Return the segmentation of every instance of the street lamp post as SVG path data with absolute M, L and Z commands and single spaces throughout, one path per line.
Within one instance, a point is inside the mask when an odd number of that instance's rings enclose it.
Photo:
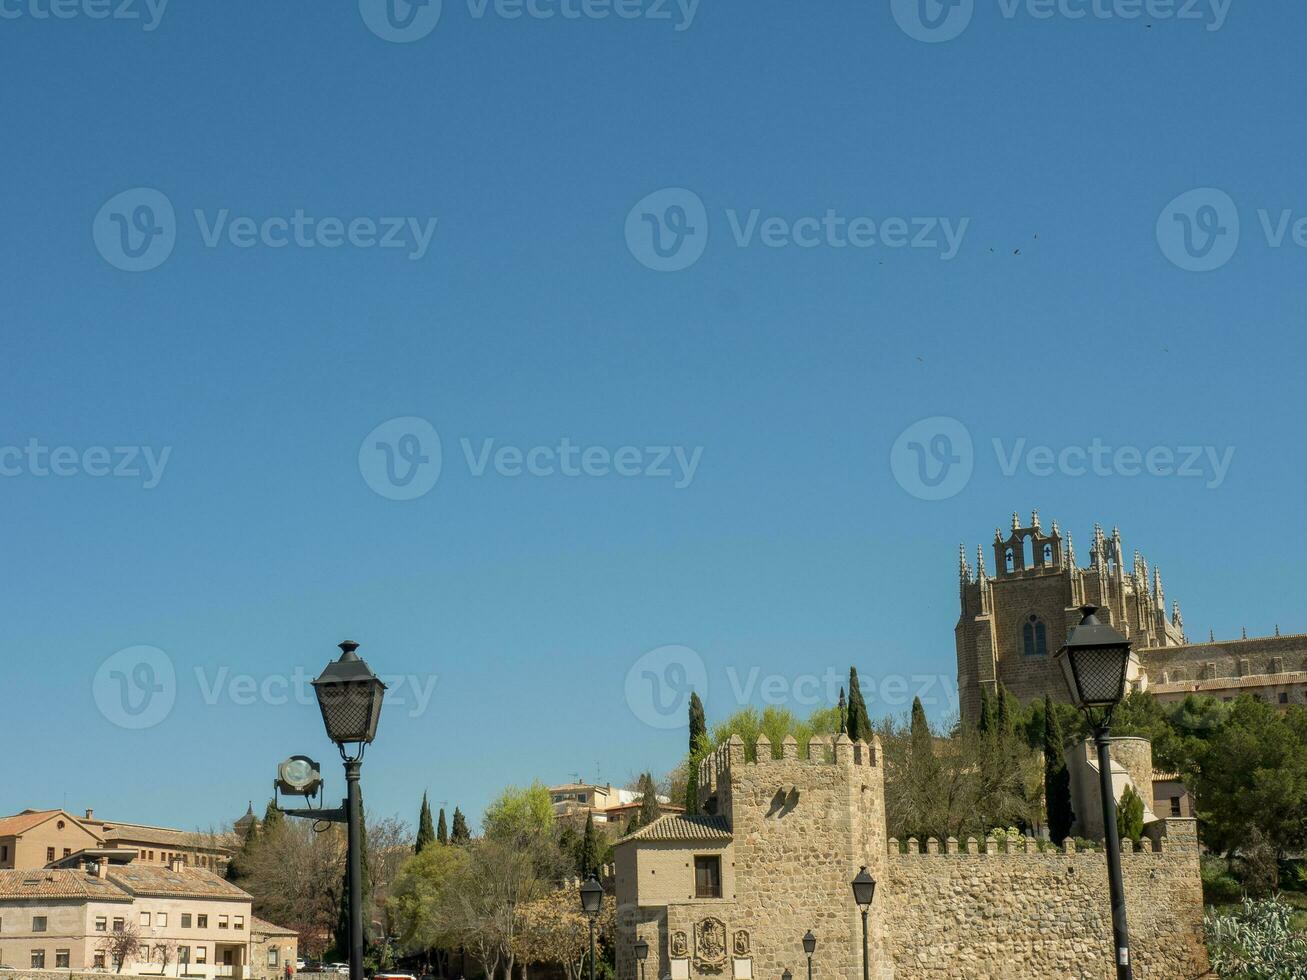
M 644 980 L 645 962 L 648 956 L 649 950 L 649 946 L 647 942 L 642 939 L 634 943 L 633 950 L 639 966 L 639 974 L 640 980 Z
M 1115 797 L 1112 784 L 1109 738 L 1113 712 L 1125 695 L 1131 651 L 1131 642 L 1111 625 L 1098 622 L 1096 606 L 1081 606 L 1082 621 L 1071 630 L 1065 645 L 1058 655 L 1073 702 L 1084 712 L 1093 730 L 1097 751 L 1110 889 L 1117 980 L 1134 980 L 1130 961 L 1128 928 Z
M 589 918 L 590 957 L 589 980 L 595 980 L 596 970 L 596 948 L 595 929 L 598 916 L 602 906 L 603 889 L 595 876 L 591 875 L 580 888 L 580 897 L 582 908 Z
M 868 924 L 869 912 L 874 899 L 877 882 L 868 872 L 866 866 L 862 866 L 860 870 L 851 883 L 856 903 L 861 908 L 862 924 L 862 944 L 863 980 L 869 980 L 869 955 Z
M 344 763 L 347 788 L 344 817 L 348 830 L 347 878 L 348 882 L 350 947 L 349 954 L 350 980 L 363 980 L 362 839 L 361 803 L 359 783 L 362 758 L 367 746 L 374 740 L 386 687 L 356 652 L 359 644 L 348 640 L 338 645 L 342 652 L 339 659 L 329 664 L 320 676 L 312 682 L 329 739 L 337 745 Z
M 807 958 L 808 980 L 813 980 L 813 963 L 812 959 L 814 954 L 817 942 L 816 938 L 810 929 L 805 934 L 802 940 L 802 945 Z

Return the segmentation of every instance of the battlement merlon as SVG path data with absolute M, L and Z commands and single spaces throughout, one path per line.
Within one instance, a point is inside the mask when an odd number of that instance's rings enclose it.
M 731 770 L 735 767 L 764 767 L 774 764 L 798 761 L 819 765 L 838 765 L 862 767 L 879 767 L 882 759 L 882 747 L 880 737 L 876 734 L 870 742 L 854 742 L 843 732 L 832 738 L 826 735 L 812 735 L 804 754 L 793 735 L 787 735 L 780 744 L 780 755 L 776 753 L 768 736 L 760 734 L 755 743 L 755 751 L 752 758 L 747 757 L 745 742 L 737 732 L 699 764 L 699 787 L 710 795 L 712 790 L 729 782 Z

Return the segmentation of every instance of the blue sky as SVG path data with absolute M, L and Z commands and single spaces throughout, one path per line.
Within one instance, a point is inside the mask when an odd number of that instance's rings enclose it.
M 422 789 L 476 817 L 503 784 L 599 775 L 617 783 L 676 762 L 685 730 L 658 727 L 647 670 L 673 695 L 702 664 L 710 717 L 771 699 L 806 712 L 815 679 L 856 662 L 865 678 L 953 678 L 957 543 L 986 543 L 1015 509 L 1062 521 L 1086 561 L 1092 522 L 1114 523 L 1160 567 L 1192 637 L 1301 630 L 1303 273 L 1307 265 L 1300 39 L 1307 9 L 1243 2 L 1133 19 L 1129 0 L 1099 0 L 1098 14 L 994 0 L 952 10 L 957 37 L 933 44 L 900 27 L 889 2 L 782 3 L 628 4 L 632 17 L 534 17 L 448 0 L 426 36 L 396 43 L 377 36 L 356 3 L 182 4 L 97 20 L 97 2 L 4 0 L 0 298 L 6 368 L 0 415 L 8 682 L 0 811 L 52 805 L 187 827 L 222 822 L 267 797 L 275 762 L 298 751 L 321 759 L 334 794 L 344 789 L 314 706 L 280 699 L 279 677 L 317 673 L 346 636 L 397 687 L 364 771 L 370 810 L 413 818 Z M 176 680 L 154 725 L 133 730 L 111 706 L 121 684 L 155 686 L 169 668 Z M 679 271 L 658 271 L 653 231 L 691 249 Z M 160 242 L 140 272 L 116 243 Z M 1078 464 L 1093 445 L 1109 447 L 1102 473 Z M 308 242 L 289 235 L 298 209 Z M 962 234 L 946 256 L 944 226 Z

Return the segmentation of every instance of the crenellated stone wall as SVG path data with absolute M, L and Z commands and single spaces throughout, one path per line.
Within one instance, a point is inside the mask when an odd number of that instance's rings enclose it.
M 1077 852 L 1069 842 L 1065 850 L 1039 851 L 1034 840 L 1013 844 L 991 838 L 985 842 L 929 841 L 924 854 L 913 840 L 903 848 L 891 840 L 888 914 L 897 980 L 1114 980 L 1113 940 L 1106 858 L 1102 850 Z M 1153 825 L 1154 837 L 1137 852 L 1126 842 L 1123 865 L 1134 975 L 1139 980 L 1191 980 L 1209 975 L 1202 929 L 1203 908 L 1195 820 L 1175 818 Z

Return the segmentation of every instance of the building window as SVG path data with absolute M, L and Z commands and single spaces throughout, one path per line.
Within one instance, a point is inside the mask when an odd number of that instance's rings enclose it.
M 707 856 L 694 858 L 695 870 L 696 898 L 722 898 L 721 877 L 721 862 L 719 856 Z
M 96 932 L 107 932 L 107 918 L 103 916 L 97 916 L 95 919 L 94 928 Z
M 34 916 L 32 920 L 32 932 L 47 932 L 47 917 L 43 916 Z
M 1278 698 L 1278 704 L 1289 704 L 1289 696 L 1287 692 L 1280 692 Z
M 1045 624 L 1037 616 L 1032 614 L 1023 626 L 1022 634 L 1024 655 L 1028 657 L 1047 657 L 1047 636 Z
M 207 946 L 197 946 L 195 949 L 195 960 L 196 964 L 203 964 L 207 963 Z
M 192 914 L 186 913 L 182 913 L 180 919 L 180 927 L 184 929 L 190 929 L 192 926 Z
M 125 919 L 116 917 L 113 920 L 112 926 L 113 932 L 118 933 L 123 932 L 125 928 Z
M 244 916 L 235 916 L 233 924 L 234 928 L 238 930 L 244 929 Z
M 1182 816 L 1181 801 L 1181 797 L 1177 796 L 1172 796 L 1170 799 L 1170 815 L 1173 817 L 1178 817 Z
M 279 955 L 277 947 L 269 947 L 267 951 L 267 967 L 276 968 L 279 964 Z
M 156 913 L 156 926 L 161 927 L 167 927 L 168 923 L 168 913 L 164 912 Z
M 178 947 L 178 963 L 184 967 L 189 965 L 191 957 L 191 950 L 189 946 L 182 945 Z
M 227 929 L 229 926 L 229 917 L 225 915 L 218 916 L 217 929 Z
M 48 847 L 46 850 L 46 855 L 47 863 L 52 862 L 56 859 L 55 848 L 53 847 Z
M 151 913 L 147 912 L 140 912 L 140 925 L 148 928 L 151 924 Z
M 63 857 L 67 857 L 71 855 L 72 852 L 70 848 L 65 847 L 63 850 Z
M 70 965 L 70 950 L 66 949 L 56 950 L 55 959 L 55 967 L 61 969 L 68 969 Z
M 58 830 L 62 830 L 65 829 L 66 824 L 64 820 L 59 820 L 56 825 Z
M 8 862 L 8 845 L 0 845 L 0 862 Z
M 208 928 L 208 914 L 197 914 L 197 928 L 204 929 Z
M 104 970 L 106 965 L 106 960 L 104 952 L 95 952 L 93 958 L 93 968 L 97 970 Z
M 45 950 L 31 950 L 31 969 L 44 969 L 45 965 Z

